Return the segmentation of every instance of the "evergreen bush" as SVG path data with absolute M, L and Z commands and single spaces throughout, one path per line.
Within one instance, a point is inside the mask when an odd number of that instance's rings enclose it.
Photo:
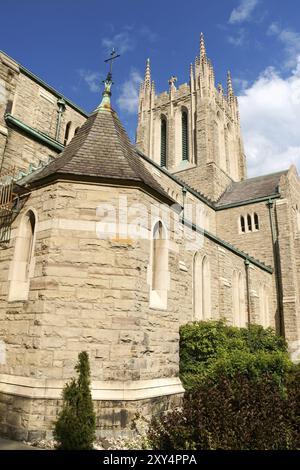
M 62 450 L 91 450 L 95 439 L 96 421 L 90 388 L 90 371 L 89 360 L 87 352 L 81 352 L 78 357 L 78 362 L 75 368 L 78 374 L 78 379 L 73 378 L 69 383 L 65 385 L 63 392 L 63 404 L 62 409 L 55 424 L 54 437 L 58 444 L 58 448 Z

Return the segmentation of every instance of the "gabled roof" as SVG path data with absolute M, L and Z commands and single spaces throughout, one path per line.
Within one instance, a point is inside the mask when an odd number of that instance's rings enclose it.
M 279 188 L 280 178 L 288 173 L 288 169 L 284 171 L 248 179 L 238 182 L 234 182 L 228 187 L 219 200 L 216 205 L 216 208 L 220 208 L 224 206 L 233 204 L 244 203 L 249 201 L 276 195 L 279 193 Z
M 111 109 L 97 108 L 82 126 L 72 140 L 65 148 L 62 153 L 46 166 L 32 173 L 28 176 L 22 179 L 18 184 L 25 184 L 31 186 L 35 185 L 50 177 L 66 175 L 70 177 L 83 178 L 94 178 L 114 180 L 123 180 L 145 184 L 169 199 L 170 198 L 160 185 L 146 168 L 133 145 L 131 143 L 115 112 Z

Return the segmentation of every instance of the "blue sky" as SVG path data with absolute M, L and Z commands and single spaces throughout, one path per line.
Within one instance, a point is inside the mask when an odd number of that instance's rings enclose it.
M 293 163 L 300 167 L 300 135 L 298 124 L 300 117 L 300 3 L 293 0 L 174 0 L 170 1 L 118 0 L 105 1 L 97 0 L 49 0 L 15 0 L 1 4 L 0 48 L 25 66 L 87 111 L 93 110 L 100 101 L 101 82 L 107 71 L 104 61 L 113 45 L 118 49 L 121 55 L 114 67 L 113 103 L 133 140 L 136 124 L 136 105 L 138 84 L 144 72 L 146 58 L 150 56 L 152 76 L 158 92 L 165 91 L 170 75 L 177 75 L 179 84 L 188 81 L 189 65 L 198 53 L 200 31 L 204 31 L 207 50 L 215 68 L 216 81 L 225 84 L 227 69 L 232 71 L 236 91 L 240 98 L 241 117 L 250 175 L 279 170 Z

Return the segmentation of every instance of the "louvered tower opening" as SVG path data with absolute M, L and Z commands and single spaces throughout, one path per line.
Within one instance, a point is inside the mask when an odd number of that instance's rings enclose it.
M 186 111 L 183 111 L 182 114 L 182 159 L 183 161 L 187 161 L 189 160 L 188 147 L 188 115 Z
M 167 126 L 166 119 L 162 118 L 161 121 L 161 167 L 166 167 L 167 161 Z

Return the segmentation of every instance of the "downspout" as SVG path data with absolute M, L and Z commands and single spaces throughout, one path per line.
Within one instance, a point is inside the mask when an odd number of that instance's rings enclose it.
M 246 282 L 247 300 L 247 310 L 248 328 L 249 328 L 251 324 L 251 307 L 250 288 L 250 272 L 249 274 L 250 263 L 248 259 L 245 259 L 244 264 L 245 264 L 246 278 Z
M 283 314 L 282 301 L 282 292 L 280 280 L 281 273 L 280 270 L 279 256 L 278 249 L 279 249 L 278 244 L 278 237 L 275 231 L 274 221 L 273 218 L 272 209 L 274 206 L 274 201 L 271 199 L 268 200 L 267 206 L 269 210 L 269 214 L 271 233 L 272 237 L 273 255 L 276 286 L 277 303 L 279 322 L 279 332 L 282 337 L 285 337 L 285 331 Z
M 186 198 L 187 190 L 184 186 L 182 189 L 182 202 L 183 200 L 182 205 L 183 209 L 182 214 L 182 221 L 184 225 L 185 223 L 185 208 Z

